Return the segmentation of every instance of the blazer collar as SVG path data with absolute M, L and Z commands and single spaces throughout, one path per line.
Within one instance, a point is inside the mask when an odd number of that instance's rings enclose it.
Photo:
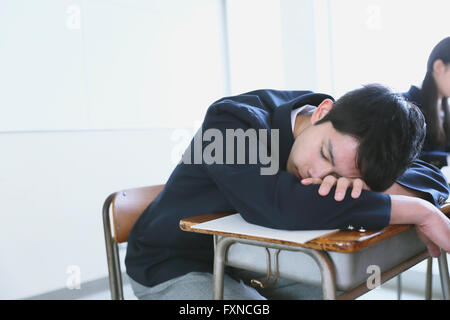
M 273 114 L 271 129 L 279 129 L 279 139 L 280 137 L 279 146 L 279 155 L 280 159 L 279 168 L 282 170 L 286 170 L 286 164 L 292 147 L 294 142 L 294 139 L 291 126 L 291 111 L 297 108 L 307 104 L 317 107 L 322 101 L 328 98 L 334 101 L 334 98 L 327 94 L 315 93 L 309 93 L 290 100 L 276 108 Z

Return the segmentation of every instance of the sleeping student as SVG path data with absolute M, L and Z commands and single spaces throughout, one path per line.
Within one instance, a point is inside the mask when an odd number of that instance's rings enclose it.
M 305 91 L 258 90 L 218 100 L 209 107 L 203 122 L 180 161 L 171 174 L 162 191 L 140 216 L 129 234 L 126 258 L 126 270 L 136 296 L 140 299 L 212 299 L 213 243 L 211 236 L 181 231 L 178 224 L 181 219 L 213 212 L 239 212 L 247 222 L 271 228 L 294 230 L 323 229 L 349 229 L 353 226 L 369 229 L 380 229 L 390 224 L 414 224 L 418 234 L 432 256 L 440 256 L 440 248 L 450 251 L 450 220 L 438 209 L 449 196 L 448 182 L 439 169 L 415 158 L 420 153 L 425 135 L 425 120 L 419 109 L 402 96 L 381 85 L 373 84 L 351 91 L 336 100 L 330 95 Z M 224 278 L 224 299 L 266 299 L 264 295 L 247 285 L 248 280 L 230 268 Z M 289 297 L 295 298 L 320 298 L 321 290 L 311 286 L 295 284 L 302 287 Z M 284 299 L 283 290 L 290 287 L 284 283 L 278 292 Z

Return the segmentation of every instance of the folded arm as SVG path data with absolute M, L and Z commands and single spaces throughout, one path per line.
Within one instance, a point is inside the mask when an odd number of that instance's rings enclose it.
M 446 251 L 450 251 L 450 220 L 438 210 L 448 197 L 449 193 L 447 180 L 440 170 L 435 167 L 417 159 L 405 172 L 392 186 L 382 193 L 390 195 L 391 201 L 391 211 L 389 224 L 414 224 L 419 237 L 426 245 L 431 256 L 436 257 L 440 256 L 440 247 Z M 353 179 L 342 178 L 335 181 L 336 189 L 336 193 L 339 188 L 339 180 L 349 180 L 351 181 L 343 186 L 353 187 L 352 194 L 357 193 L 364 187 L 359 184 L 351 183 Z M 325 188 L 325 194 L 331 191 L 330 184 L 333 184 L 333 180 L 326 177 L 322 180 L 315 183 L 321 184 L 321 189 Z

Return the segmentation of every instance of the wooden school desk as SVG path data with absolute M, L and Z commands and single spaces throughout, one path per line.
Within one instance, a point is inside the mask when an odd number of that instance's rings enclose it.
M 214 258 L 213 299 L 223 299 L 223 279 L 225 265 L 267 274 L 267 283 L 274 269 L 274 276 L 311 284 L 322 285 L 323 299 L 354 299 L 369 291 L 373 288 L 367 280 L 376 269 L 369 269 L 374 266 L 379 267 L 381 284 L 429 257 L 425 246 L 418 238 L 413 225 L 391 225 L 377 231 L 339 231 L 314 239 L 303 244 L 279 240 L 199 229 L 194 228 L 198 224 L 226 216 L 231 213 L 214 213 L 184 219 L 180 221 L 180 228 L 185 231 L 209 234 L 213 235 L 214 245 Z M 450 296 L 449 287 L 449 277 L 446 253 L 442 252 L 439 261 L 440 276 L 444 299 L 448 300 Z M 450 202 L 440 209 L 445 213 L 450 212 Z

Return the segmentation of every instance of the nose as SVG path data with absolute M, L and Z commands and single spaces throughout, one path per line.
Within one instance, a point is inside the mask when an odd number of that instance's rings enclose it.
M 309 169 L 307 172 L 309 176 L 310 177 L 314 178 L 318 178 L 322 179 L 328 175 L 332 173 L 332 167 L 330 166 L 317 166 Z

